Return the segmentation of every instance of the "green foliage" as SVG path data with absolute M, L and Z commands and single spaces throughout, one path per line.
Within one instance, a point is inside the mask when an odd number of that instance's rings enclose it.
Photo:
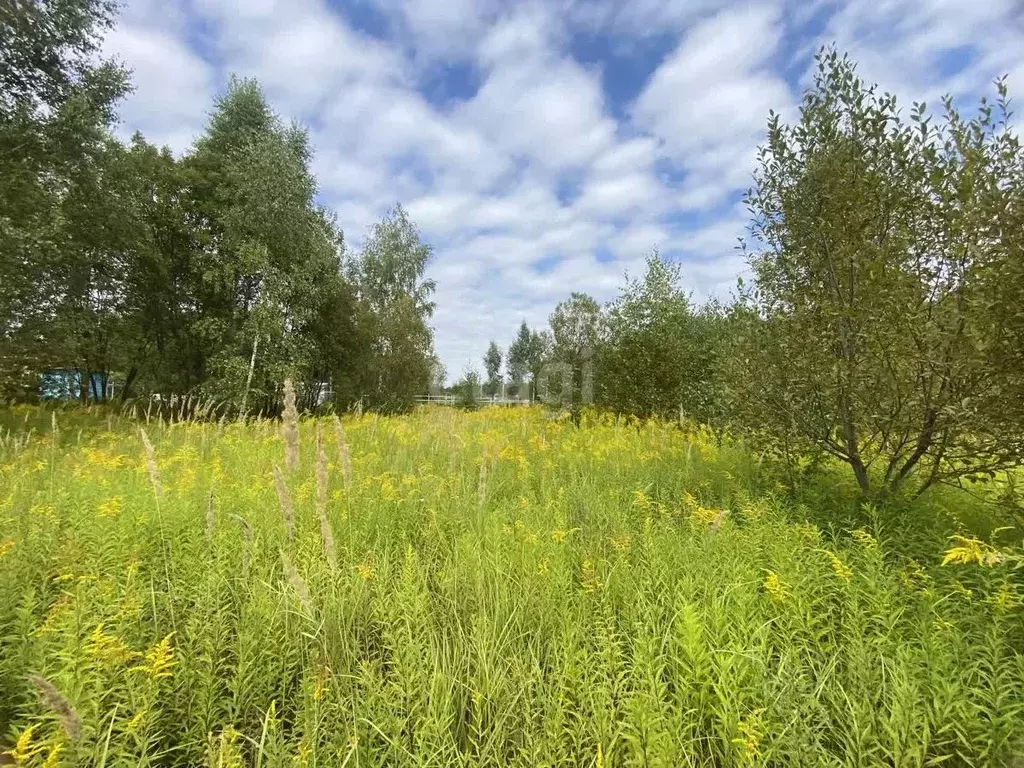
M 400 207 L 379 224 L 361 255 L 343 275 L 344 239 L 331 214 L 318 205 L 306 130 L 283 122 L 272 112 L 257 82 L 233 78 L 214 106 L 206 132 L 181 159 L 150 145 L 138 134 L 126 148 L 107 133 L 115 99 L 125 90 L 123 72 L 113 65 L 94 62 L 100 33 L 112 23 L 113 5 L 82 0 L 58 3 L 19 3 L 5 10 L 2 20 L 18 36 L 14 47 L 4 49 L 4 109 L 0 132 L 0 195 L 4 201 L 5 221 L 0 237 L 0 370 L 4 397 L 34 395 L 40 371 L 58 368 L 116 378 L 121 399 L 152 393 L 200 395 L 253 411 L 277 409 L 279 382 L 289 376 L 299 381 L 300 405 L 311 409 L 330 395 L 339 409 L 360 401 L 381 409 L 406 409 L 425 387 L 435 364 L 430 327 L 432 282 L 422 278 L 429 251 Z
M 397 205 L 374 228 L 359 257 L 349 264 L 349 275 L 368 311 L 368 334 L 371 341 L 368 359 L 360 372 L 368 405 L 386 411 L 408 410 L 416 397 L 426 391 L 432 380 L 436 361 L 433 352 L 433 333 L 429 323 L 434 307 L 431 297 L 435 289 L 434 281 L 423 276 L 431 255 L 431 248 L 422 242 L 417 229 L 401 206 Z
M 713 309 L 695 313 L 681 286 L 681 271 L 679 265 L 666 262 L 655 252 L 648 257 L 645 277 L 627 281 L 618 298 L 605 310 L 600 349 L 596 361 L 597 403 L 614 411 L 643 417 L 680 415 L 680 411 L 705 422 L 711 419 L 716 393 L 716 325 L 720 322 Z
M 552 345 L 550 334 L 546 331 L 531 330 L 523 320 L 516 338 L 509 347 L 506 366 L 511 382 L 521 391 L 526 382 L 526 376 L 530 375 L 530 385 L 527 391 L 532 401 L 537 399 L 537 382 L 545 363 L 549 357 Z
M 754 189 L 749 194 L 755 240 L 749 259 L 756 281 L 733 316 L 738 327 L 736 351 L 730 357 L 737 418 L 789 451 L 820 449 L 849 464 L 864 493 L 895 494 L 909 482 L 918 493 L 935 483 L 991 472 L 1016 464 L 1024 451 L 1024 426 L 1017 406 L 1023 381 L 1020 356 L 1005 353 L 1020 341 L 1021 303 L 1010 303 L 1018 288 L 999 288 L 1020 262 L 1021 245 L 1019 219 L 1024 190 L 1024 154 L 1006 122 L 1006 90 L 1000 83 L 996 110 L 983 101 L 977 117 L 965 122 L 947 99 L 944 120 L 936 125 L 919 104 L 905 117 L 890 94 L 880 95 L 857 79 L 853 64 L 830 51 L 819 55 L 815 87 L 805 95 L 798 125 L 786 126 L 773 114 Z
M 0 395 L 22 394 L 35 386 L 34 374 L 42 360 L 55 357 L 65 362 L 75 352 L 65 330 L 79 318 L 92 323 L 96 307 L 83 300 L 90 287 L 84 279 L 97 259 L 96 246 L 102 244 L 105 226 L 115 226 L 110 238 L 119 243 L 125 233 L 116 221 L 117 207 L 106 209 L 101 204 L 106 187 L 104 172 L 117 162 L 107 131 L 116 101 L 128 90 L 125 70 L 97 56 L 104 31 L 112 25 L 114 4 L 105 0 L 66 0 L 46 3 L 30 2 L 3 3 L 0 15 L 0 157 Z M 98 278 L 97 291 L 110 291 L 113 269 Z M 108 300 L 102 295 L 93 304 Z
M 489 396 L 494 396 L 499 393 L 502 382 L 501 372 L 502 358 L 502 352 L 495 342 L 491 341 L 483 360 L 486 374 L 485 394 Z
M 552 343 L 550 356 L 544 367 L 545 381 L 537 383 L 545 400 L 553 403 L 558 402 L 569 408 L 577 415 L 583 404 L 594 403 L 594 361 L 599 340 L 601 313 L 600 306 L 593 298 L 585 294 L 573 292 L 570 298 L 558 304 L 549 319 Z
M 155 496 L 136 422 L 99 411 L 52 412 L 20 406 L 0 411 L 0 422 L 19 431 L 0 441 L 0 744 L 26 765 L 273 765 L 450 766 L 616 765 L 711 766 L 790 765 L 1010 765 L 1024 747 L 1023 586 L 1009 550 L 961 531 L 954 541 L 920 537 L 916 523 L 889 529 L 882 521 L 835 537 L 808 522 L 770 490 L 774 481 L 742 444 L 657 419 L 626 429 L 610 417 L 583 417 L 580 429 L 535 409 L 425 409 L 407 417 L 345 416 L 343 431 L 309 419 L 299 424 L 301 466 L 284 480 L 293 505 L 294 537 L 288 537 L 273 477 L 285 449 L 277 421 L 147 423 L 161 495 Z M 325 553 L 323 518 L 334 534 L 336 561 Z M 318 482 L 317 429 L 328 438 Z M 953 510 L 972 506 L 967 494 L 949 492 Z M 911 519 L 931 524 L 932 510 L 914 506 Z
M 468 369 L 463 376 L 453 387 L 453 393 L 455 396 L 455 402 L 457 406 L 467 410 L 475 410 L 480 407 L 479 397 L 478 396 L 482 389 L 479 373 L 473 369 Z

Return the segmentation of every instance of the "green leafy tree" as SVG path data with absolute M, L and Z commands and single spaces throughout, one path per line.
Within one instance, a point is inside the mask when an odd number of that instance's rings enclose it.
M 317 367 L 322 367 L 324 303 L 339 300 L 342 238 L 330 216 L 315 203 L 316 183 L 309 169 L 311 158 L 307 133 L 296 125 L 285 125 L 273 112 L 255 81 L 234 79 L 216 105 L 207 130 L 183 163 L 190 182 L 191 212 L 197 223 L 197 246 L 191 263 L 195 308 L 188 331 L 195 358 L 189 368 L 205 393 L 227 400 L 236 400 L 249 388 L 252 403 L 275 403 L 279 382 L 289 376 L 309 382 L 319 382 Z M 321 330 L 316 344 L 303 335 L 315 326 Z
M 574 292 L 569 299 L 558 304 L 550 318 L 551 334 L 553 342 L 550 361 L 545 365 L 544 374 L 548 400 L 561 402 L 577 415 L 584 404 L 593 402 L 593 367 L 598 345 L 601 319 L 601 309 L 597 302 L 588 295 Z
M 502 382 L 501 374 L 501 370 L 503 355 L 501 350 L 494 341 L 491 341 L 484 358 L 484 364 L 486 375 L 486 379 L 485 394 L 492 397 L 496 395 L 500 390 Z
M 393 209 L 375 226 L 359 257 L 349 265 L 349 274 L 368 310 L 370 319 L 371 353 L 369 361 L 362 373 L 364 389 L 370 406 L 384 410 L 393 411 L 408 409 L 429 387 L 436 359 L 433 350 L 433 333 L 429 323 L 434 307 L 431 297 L 435 289 L 434 282 L 424 276 L 431 254 L 430 246 L 421 241 L 418 231 L 400 204 Z
M 475 370 L 471 369 L 467 369 L 463 376 L 454 386 L 455 402 L 457 406 L 469 410 L 476 410 L 479 406 L 479 395 L 481 391 L 481 379 L 479 373 Z
M 608 308 L 603 326 L 602 343 L 597 367 L 600 373 L 597 383 L 599 403 L 616 411 L 646 417 L 656 414 L 666 416 L 678 414 L 680 409 L 697 418 L 708 419 L 715 388 L 715 339 L 710 327 L 713 311 L 695 313 L 682 286 L 679 266 L 665 261 L 655 252 L 648 257 L 644 278 L 628 280 L 619 297 Z
M 550 332 L 531 330 L 524 320 L 521 324 L 516 338 L 509 347 L 506 364 L 507 372 L 512 383 L 516 386 L 518 395 L 523 396 L 523 387 L 527 386 L 525 394 L 532 399 L 537 399 L 537 383 L 545 364 L 549 360 L 553 344 Z M 526 381 L 528 375 L 530 377 L 529 386 Z
M 531 341 L 531 332 L 525 320 L 521 324 L 516 338 L 509 346 L 506 358 L 506 370 L 511 384 L 520 392 L 523 386 L 526 376 L 529 371 L 528 360 Z
M 801 451 L 819 449 L 848 464 L 864 494 L 891 495 L 911 485 L 917 494 L 935 483 L 992 472 L 1016 464 L 1024 451 L 1024 432 L 1020 419 L 1021 369 L 1006 352 L 1020 339 L 1021 304 L 1012 302 L 1019 288 L 998 288 L 1019 269 L 1024 178 L 1020 145 L 1008 126 L 1006 92 L 1001 83 L 996 108 L 984 101 L 977 116 L 964 121 L 947 99 L 944 120 L 934 122 L 919 104 L 906 116 L 897 109 L 895 97 L 865 86 L 857 77 L 852 63 L 833 52 L 819 54 L 815 87 L 805 95 L 798 124 L 789 127 L 773 114 L 749 203 L 753 216 L 754 247 L 748 255 L 756 283 L 745 294 L 735 357 L 730 361 L 737 413 L 775 442 Z
M 87 269 L 87 263 L 95 263 L 96 251 L 115 247 L 103 240 L 105 233 L 97 223 L 75 213 L 87 200 L 96 213 L 105 211 L 104 200 L 88 199 L 88 192 L 106 192 L 101 169 L 110 166 L 108 125 L 113 121 L 115 103 L 129 90 L 125 69 L 98 56 L 103 34 L 112 26 L 117 5 L 106 0 L 66 0 L 62 2 L 7 2 L 0 6 L 0 162 L 0 380 L 8 395 L 33 387 L 38 370 L 67 364 L 75 355 L 76 338 L 84 329 L 74 326 L 75 313 L 57 309 Z M 76 315 L 86 323 L 91 322 L 87 311 Z

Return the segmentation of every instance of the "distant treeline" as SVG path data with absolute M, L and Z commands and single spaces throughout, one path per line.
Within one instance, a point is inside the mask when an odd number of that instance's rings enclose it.
M 495 343 L 485 356 L 485 377 L 471 371 L 456 388 L 471 405 L 476 382 L 492 393 L 504 382 L 544 394 L 578 414 L 586 404 L 633 416 L 686 416 L 738 432 L 770 452 L 804 464 L 829 456 L 848 464 L 865 494 L 886 496 L 905 489 L 993 476 L 1019 464 L 1024 446 L 1024 154 L 1011 125 L 1005 84 L 968 119 L 947 99 L 939 119 L 917 104 L 908 112 L 858 79 L 853 62 L 826 48 L 793 126 L 772 113 L 746 200 L 752 219 L 746 250 L 752 278 L 727 304 L 692 305 L 678 267 L 655 255 L 609 306 L 577 293 L 556 307 L 547 330 L 521 326 L 505 357 Z M 307 132 L 273 114 L 256 82 L 234 79 L 214 106 L 205 133 L 179 158 L 137 136 L 126 146 L 111 135 L 115 105 L 129 88 L 126 70 L 97 56 L 102 35 L 115 21 L 112 0 L 14 3 L 0 15 L 0 387 L 0 397 L 37 397 L 42 381 L 75 382 L 83 399 L 118 397 L 182 395 L 251 412 L 276 410 L 282 381 L 293 378 L 303 407 L 406 409 L 444 373 L 432 350 L 433 283 L 423 276 L 431 251 L 399 205 L 377 224 L 360 253 L 349 252 L 332 213 L 317 204 Z
M 59 3 L 16 3 L 0 16 L 4 41 L 0 71 L 0 397 L 30 397 L 39 393 L 41 373 L 54 372 L 79 385 L 81 399 L 129 398 L 150 393 L 191 394 L 254 410 L 273 405 L 284 377 L 294 377 L 308 406 L 328 398 L 339 408 L 360 400 L 369 408 L 402 409 L 425 389 L 436 368 L 430 327 L 432 283 L 423 277 L 430 252 L 400 206 L 378 224 L 359 254 L 349 252 L 332 213 L 317 204 L 307 131 L 284 123 L 272 112 L 256 82 L 234 79 L 214 106 L 206 131 L 180 159 L 136 134 L 126 147 L 110 133 L 117 101 L 130 89 L 127 72 L 115 63 L 96 61 L 102 34 L 113 24 L 114 5 L 104 0 L 79 0 Z
M 590 296 L 575 294 L 557 306 L 546 329 L 521 328 L 505 354 L 493 341 L 484 356 L 484 375 L 470 369 L 453 388 L 465 405 L 475 405 L 477 384 L 487 396 L 505 383 L 578 413 L 587 405 L 629 416 L 688 417 L 745 435 L 752 445 L 806 468 L 829 456 L 848 464 L 863 493 L 879 499 L 902 492 L 921 493 L 933 485 L 1001 477 L 1009 505 L 1024 517 L 1013 470 L 1024 457 L 1024 157 L 1011 124 L 1006 84 L 997 80 L 995 103 L 983 97 L 975 115 L 967 120 L 947 98 L 939 120 L 918 103 L 905 115 L 892 97 L 862 83 L 851 61 L 826 48 L 819 53 L 814 86 L 804 95 L 798 123 L 787 126 L 773 113 L 746 201 L 751 215 L 750 237 L 743 245 L 753 278 L 727 302 L 694 306 L 683 289 L 679 268 L 652 254 L 643 277 L 627 281 L 618 298 L 603 308 Z

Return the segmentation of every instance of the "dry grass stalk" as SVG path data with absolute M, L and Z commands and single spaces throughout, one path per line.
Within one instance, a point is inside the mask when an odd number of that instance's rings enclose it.
M 287 537 L 290 539 L 294 538 L 294 529 L 295 525 L 294 510 L 290 494 L 283 475 L 279 467 L 275 464 L 273 468 L 275 479 L 275 485 L 286 529 Z
M 208 539 L 212 539 L 215 526 L 215 509 L 214 505 L 215 499 L 215 484 L 211 481 L 211 486 L 209 491 L 205 522 L 205 531 Z
M 316 430 L 316 468 L 315 472 L 316 488 L 316 509 L 320 524 L 321 534 L 326 555 L 329 562 L 334 568 L 338 568 L 338 560 L 335 542 L 331 525 L 326 513 L 328 490 L 328 482 L 327 461 L 323 446 L 323 437 L 321 424 L 317 421 Z
M 314 613 L 314 609 L 311 595 L 306 584 L 300 575 L 298 571 L 286 553 L 281 550 L 281 557 L 284 573 L 288 582 L 299 598 L 306 611 L 311 615 Z
M 487 478 L 488 456 L 486 452 L 482 455 L 478 486 L 478 506 L 483 507 L 486 500 L 487 486 Z
M 282 432 L 285 443 L 285 461 L 287 472 L 295 472 L 300 466 L 298 412 L 296 406 L 296 395 L 292 380 L 289 378 L 284 380 L 284 410 L 282 414 Z
M 38 675 L 30 674 L 27 679 L 36 689 L 43 703 L 57 715 L 68 738 L 73 742 L 77 742 L 81 735 L 81 719 L 69 700 L 64 696 L 58 688 L 49 681 Z
M 342 471 L 344 483 L 346 490 L 350 489 L 351 481 L 351 471 L 349 454 L 349 450 L 343 425 L 341 421 L 335 413 L 333 420 L 335 432 L 340 466 Z
M 158 471 L 155 456 L 155 450 L 144 428 L 140 428 L 141 438 L 145 449 L 147 470 L 154 490 L 155 496 L 159 499 L 162 495 L 162 488 L 159 479 Z
M 722 525 L 727 517 L 728 511 L 723 508 L 712 521 L 709 527 L 711 532 L 717 532 Z
M 241 516 L 233 513 L 229 513 L 231 517 L 237 521 L 241 525 L 244 539 L 246 546 L 243 552 L 243 573 L 247 574 L 249 569 L 250 553 L 253 543 L 254 538 L 252 528 L 249 522 Z

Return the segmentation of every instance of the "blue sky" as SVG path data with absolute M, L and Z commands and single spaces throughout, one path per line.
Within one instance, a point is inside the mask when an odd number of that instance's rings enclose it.
M 471 365 L 477 368 L 490 338 L 507 347 L 521 320 L 542 326 L 556 303 L 576 289 L 604 301 L 613 298 L 625 272 L 636 273 L 652 247 L 683 263 L 684 277 L 695 297 L 727 296 L 745 265 L 734 247 L 747 222 L 741 202 L 770 108 L 792 117 L 817 47 L 832 42 L 857 60 L 863 77 L 898 95 L 905 106 L 918 99 L 935 106 L 943 92 L 972 105 L 998 74 L 1008 74 L 1012 93 L 1024 94 L 1024 8 L 1014 0 L 802 0 L 728 3 L 711 0 L 541 0 L 530 2 L 471 0 L 129 0 L 105 47 L 134 70 L 135 92 L 120 109 L 124 135 L 140 129 L 150 140 L 183 152 L 203 129 L 212 101 L 232 73 L 259 78 L 277 112 L 310 128 L 322 201 L 336 210 L 350 247 L 358 248 L 370 225 L 396 201 L 407 208 L 436 254 L 429 273 L 437 281 L 436 348 L 453 379 Z

